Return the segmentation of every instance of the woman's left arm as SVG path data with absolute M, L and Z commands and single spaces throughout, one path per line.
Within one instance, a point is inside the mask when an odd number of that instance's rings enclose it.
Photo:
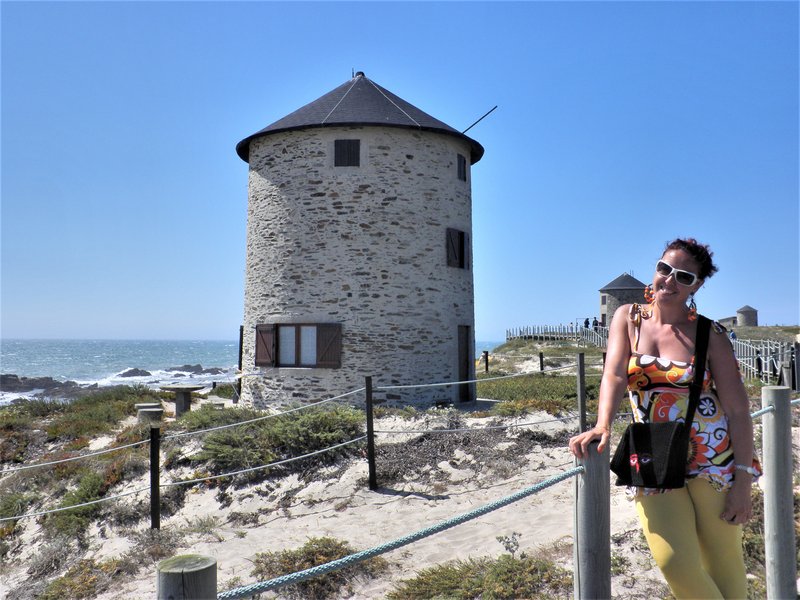
M 753 425 L 750 410 L 750 405 L 730 342 L 724 332 L 718 332 L 712 327 L 709 338 L 709 365 L 721 406 L 727 417 L 735 464 L 750 467 L 753 461 L 754 449 Z M 751 495 L 752 475 L 742 470 L 736 470 L 733 486 L 727 495 L 725 509 L 719 517 L 733 524 L 744 524 L 752 517 Z

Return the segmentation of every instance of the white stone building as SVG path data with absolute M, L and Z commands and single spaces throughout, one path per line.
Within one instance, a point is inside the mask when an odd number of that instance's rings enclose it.
M 242 401 L 257 406 L 319 400 L 363 387 L 365 376 L 371 376 L 375 387 L 474 380 L 474 317 L 470 166 L 480 160 L 484 150 L 479 143 L 399 98 L 359 72 L 349 81 L 238 143 L 237 154 L 249 164 L 247 243 L 244 314 L 242 342 Z M 376 393 L 376 399 L 419 404 L 473 400 L 474 384 L 443 387 L 386 390 Z

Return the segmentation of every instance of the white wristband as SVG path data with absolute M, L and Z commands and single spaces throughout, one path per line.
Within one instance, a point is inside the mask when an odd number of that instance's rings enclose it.
M 751 475 L 756 476 L 757 472 L 755 468 L 751 466 L 747 466 L 738 464 L 736 464 L 734 469 L 744 471 L 750 474 Z

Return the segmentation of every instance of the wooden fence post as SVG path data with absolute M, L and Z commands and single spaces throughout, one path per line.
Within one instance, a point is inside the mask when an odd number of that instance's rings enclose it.
M 540 372 L 543 372 L 544 370 L 544 356 L 543 352 L 539 352 L 539 358 L 540 368 Z
M 489 352 L 487 351 L 483 351 L 483 356 L 485 364 L 485 373 L 489 373 Z
M 586 397 L 585 374 L 585 354 L 581 352 L 577 354 L 577 393 L 579 413 L 579 432 L 583 432 L 587 430 L 586 413 Z
M 611 597 L 610 517 L 610 480 L 609 459 L 610 453 L 608 444 L 601 455 L 597 450 L 598 442 L 592 442 L 583 458 L 576 460 L 576 464 L 584 466 L 586 470 L 575 478 L 574 546 L 573 545 L 574 593 L 575 600 L 591 600 Z
M 150 501 L 151 523 L 151 529 L 160 529 L 160 426 L 161 422 L 152 421 L 150 424 Z
M 217 594 L 217 566 L 215 558 L 201 555 L 181 555 L 160 561 L 157 566 L 157 600 L 216 600 Z
M 790 397 L 790 387 L 766 386 L 762 390 L 762 408 L 773 406 L 774 410 L 763 415 L 764 517 L 764 528 L 767 598 L 793 598 L 797 595 L 796 582 L 797 571 L 792 489 L 793 479 Z
M 378 489 L 376 473 L 373 416 L 373 399 L 372 376 L 365 376 L 366 407 L 367 448 L 368 468 L 368 477 L 369 489 L 374 491 Z

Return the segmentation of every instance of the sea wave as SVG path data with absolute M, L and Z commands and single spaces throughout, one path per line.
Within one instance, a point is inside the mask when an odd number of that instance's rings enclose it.
M 124 385 L 133 386 L 143 386 L 156 390 L 168 385 L 203 385 L 202 393 L 209 391 L 217 384 L 236 382 L 237 367 L 220 367 L 203 369 L 199 364 L 192 369 L 184 370 L 175 367 L 170 369 L 148 371 L 137 367 L 131 367 L 99 379 L 78 379 L 70 380 L 79 387 L 87 390 Z M 64 385 L 57 385 L 51 388 L 36 387 L 17 391 L 0 390 L 0 406 L 7 405 L 17 399 L 51 398 L 56 399 L 75 396 L 79 391 Z M 150 373 L 146 375 L 125 376 L 124 374 L 134 370 Z M 56 383 L 66 384 L 69 382 L 52 379 Z

